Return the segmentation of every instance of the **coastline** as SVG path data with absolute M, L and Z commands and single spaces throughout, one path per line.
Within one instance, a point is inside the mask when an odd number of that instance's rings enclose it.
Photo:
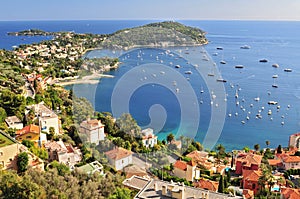
M 93 74 L 85 76 L 81 78 L 74 79 L 72 80 L 60 81 L 57 79 L 54 80 L 53 84 L 59 85 L 60 86 L 64 86 L 78 84 L 97 84 L 101 78 L 114 78 L 114 76 L 112 75 L 103 74 L 93 73 Z

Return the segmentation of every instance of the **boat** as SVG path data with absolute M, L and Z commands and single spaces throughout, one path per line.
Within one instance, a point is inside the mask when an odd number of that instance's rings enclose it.
M 201 89 L 200 93 L 204 93 L 203 87 L 201 85 Z
M 275 74 L 271 77 L 274 78 L 278 78 L 278 76 L 279 75 Z
M 283 122 L 282 120 L 281 125 L 284 125 L 284 121 Z
M 275 101 L 268 101 L 268 104 L 271 105 L 277 105 L 279 103 Z
M 229 112 L 228 117 L 231 117 L 233 115 L 230 113 Z
M 274 88 L 278 88 L 278 85 L 276 84 L 272 84 L 273 89 Z
M 211 55 L 216 56 L 218 55 L 218 53 L 214 53 Z
M 242 124 L 245 124 L 245 121 L 241 121 Z
M 248 49 L 252 48 L 248 45 L 244 45 L 239 48 L 243 49 Z
M 235 68 L 240 69 L 244 68 L 244 66 L 242 65 L 236 65 Z
M 176 93 L 179 93 L 179 88 L 176 88 Z
M 209 59 L 207 58 L 202 58 L 203 61 L 209 61 Z
M 236 89 L 235 98 L 238 98 L 238 91 Z
M 215 81 L 220 82 L 224 82 L 224 83 L 228 81 L 222 78 L 220 78 Z
M 214 74 L 212 73 L 208 73 L 208 76 L 214 76 Z
M 279 68 L 279 64 L 275 63 L 276 64 L 272 64 L 272 67 L 277 68 Z
M 286 68 L 285 67 L 284 72 L 292 72 L 292 69 L 288 68 Z
M 223 50 L 223 47 L 216 47 L 217 50 Z
M 261 59 L 260 58 L 259 62 L 265 63 L 269 61 L 266 59 Z
M 268 115 L 271 115 L 272 113 L 272 111 L 270 109 L 268 112 Z
M 179 65 L 175 65 L 175 68 L 180 68 L 182 66 Z
M 185 74 L 192 74 L 192 71 L 185 71 Z
M 222 60 L 219 62 L 222 64 L 226 64 L 226 61 Z
M 258 97 L 254 98 L 254 101 L 259 101 L 260 99 L 261 98 Z

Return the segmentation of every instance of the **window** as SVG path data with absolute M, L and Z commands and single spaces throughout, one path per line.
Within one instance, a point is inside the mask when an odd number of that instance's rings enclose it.
M 26 139 L 31 139 L 33 137 L 30 136 L 26 136 Z
M 0 156 L 3 156 L 3 152 L 0 152 Z

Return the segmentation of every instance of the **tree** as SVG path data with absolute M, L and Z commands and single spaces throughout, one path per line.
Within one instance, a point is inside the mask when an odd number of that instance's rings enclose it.
M 281 154 L 282 152 L 282 146 L 280 145 L 278 145 L 277 149 L 277 153 Z
M 138 125 L 136 121 L 129 113 L 123 113 L 120 118 L 117 119 L 116 123 L 120 130 L 125 133 L 133 137 L 137 137 L 135 138 L 141 137 L 141 129 Z
M 254 147 L 254 148 L 257 152 L 258 150 L 259 152 L 260 146 L 259 144 L 255 144 Z
M 224 191 L 224 182 L 223 175 L 221 175 L 219 181 L 218 191 L 219 193 L 223 193 Z
M 174 139 L 174 135 L 171 133 L 167 135 L 167 142 L 170 144 Z
M 251 149 L 247 146 L 246 145 L 243 149 L 247 154 L 250 150 Z
M 17 156 L 17 160 L 18 172 L 25 172 L 27 170 L 29 159 L 28 154 L 26 152 L 22 152 Z
M 69 167 L 62 163 L 60 163 L 55 160 L 56 161 L 54 161 L 50 164 L 50 168 L 55 168 L 60 176 L 64 176 L 69 173 L 70 173 L 70 171 Z
M 127 188 L 118 188 L 120 187 L 116 188 L 116 192 L 109 198 L 111 199 L 130 199 L 131 197 L 131 191 Z
M 7 116 L 6 112 L 4 108 L 0 107 L 0 123 L 4 122 L 4 121 Z
M 269 147 L 270 143 L 270 141 L 268 140 L 266 140 L 267 149 Z

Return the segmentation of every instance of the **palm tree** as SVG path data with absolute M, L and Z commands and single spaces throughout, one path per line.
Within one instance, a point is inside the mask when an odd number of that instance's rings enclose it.
M 266 140 L 267 149 L 269 147 L 270 143 L 270 141 L 268 140 Z
M 260 146 L 259 144 L 255 144 L 254 147 L 254 148 L 257 152 L 258 150 L 259 152 Z

